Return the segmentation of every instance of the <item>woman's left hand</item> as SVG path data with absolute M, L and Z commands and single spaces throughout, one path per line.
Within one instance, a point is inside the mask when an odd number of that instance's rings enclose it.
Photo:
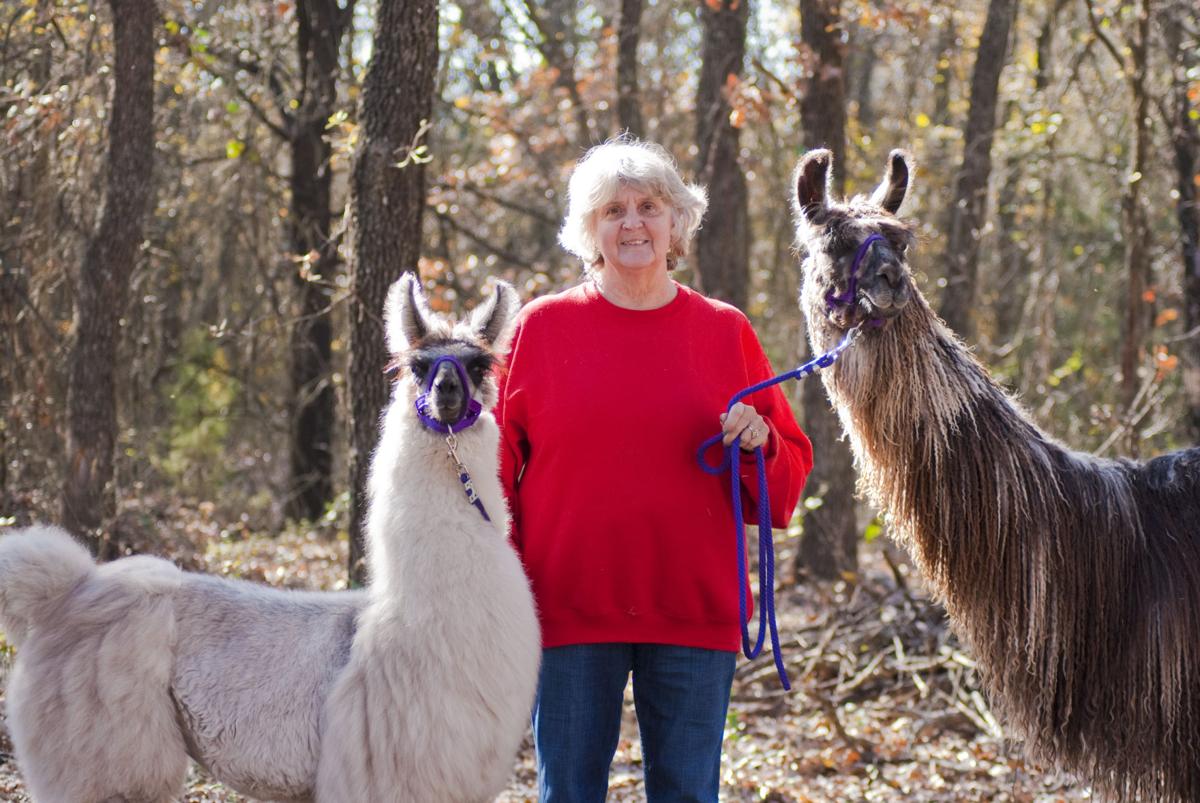
M 721 418 L 723 435 L 723 442 L 726 446 L 732 443 L 736 437 L 740 435 L 739 446 L 746 451 L 752 451 L 757 447 L 766 445 L 769 435 L 769 428 L 766 421 L 754 408 L 740 402 L 733 405 L 727 414 L 722 414 Z

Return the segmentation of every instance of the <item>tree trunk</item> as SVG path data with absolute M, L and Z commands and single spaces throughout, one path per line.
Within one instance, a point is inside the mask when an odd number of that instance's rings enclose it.
M 1139 442 L 1133 407 L 1139 384 L 1138 367 L 1143 361 L 1145 342 L 1151 319 L 1153 297 L 1147 294 L 1152 282 L 1149 246 L 1150 231 L 1141 190 L 1146 182 L 1142 178 L 1147 175 L 1151 133 L 1149 127 L 1149 100 L 1147 80 L 1150 16 L 1149 0 L 1141 0 L 1137 6 L 1134 34 L 1128 43 L 1129 63 L 1127 73 L 1133 122 L 1130 162 L 1122 193 L 1122 216 L 1127 293 L 1121 360 L 1122 381 L 1121 388 L 1122 404 L 1129 428 L 1127 446 L 1130 456 L 1136 456 Z
M 1059 198 L 1060 186 L 1063 182 L 1059 166 L 1057 132 L 1047 136 L 1042 163 L 1048 167 L 1040 172 L 1041 191 L 1040 208 L 1035 216 L 1031 216 L 1033 247 L 1029 260 L 1031 268 L 1029 287 L 1017 329 L 1024 340 L 1018 358 L 1024 367 L 1018 378 L 1018 395 L 1031 399 L 1044 393 L 1044 380 L 1055 368 L 1055 340 L 1053 335 L 1057 330 L 1057 305 L 1058 291 L 1065 268 L 1060 265 L 1061 260 L 1050 256 L 1059 252 L 1061 208 Z
M 801 101 L 801 117 L 806 149 L 825 147 L 833 153 L 833 163 L 840 168 L 834 172 L 835 192 L 840 196 L 844 191 L 844 178 L 846 170 L 846 127 L 845 48 L 840 39 L 842 31 L 841 0 L 800 0 L 801 26 L 801 39 L 812 62 L 812 73 Z
M 526 0 L 526 9 L 537 30 L 539 39 L 535 44 L 547 65 L 556 71 L 555 86 L 565 91 L 570 99 L 575 120 L 577 146 L 584 151 L 593 143 L 593 122 L 588 113 L 588 108 L 579 91 L 579 82 L 575 68 L 577 7 L 569 0 Z
M 1022 198 L 1020 188 L 1023 177 L 1023 159 L 1019 156 L 1011 156 L 1006 165 L 1006 175 L 997 197 L 997 242 L 999 264 L 991 283 L 991 298 L 994 326 L 989 339 L 992 353 L 1006 352 L 1018 337 L 1018 327 L 1028 290 L 1030 269 L 1026 241 L 1026 222 L 1018 213 Z
M 991 0 L 981 36 L 971 83 L 970 103 L 965 131 L 962 162 L 957 174 L 951 208 L 945 265 L 947 283 L 940 310 L 941 316 L 959 335 L 972 337 L 972 322 L 976 293 L 980 233 L 985 220 L 987 191 L 991 170 L 991 151 L 996 123 L 999 79 L 1006 61 L 1010 31 L 1015 20 L 1017 0 Z
M 840 424 L 829 403 L 822 382 L 812 378 L 803 383 L 801 389 L 805 431 L 814 447 L 814 468 L 805 486 L 805 497 L 820 499 L 820 505 L 804 513 L 804 529 L 794 568 L 796 577 L 830 582 L 857 570 L 858 537 L 854 496 L 855 476 L 851 451 L 841 437 Z M 834 194 L 844 195 L 846 136 L 846 104 L 844 47 L 840 39 L 842 28 L 840 0 L 801 0 L 801 37 L 814 60 L 812 75 L 801 103 L 801 114 L 806 148 L 826 147 L 834 153 L 834 164 L 841 167 L 834 174 Z
M 957 27 L 952 12 L 948 12 L 944 26 L 939 31 L 935 47 L 936 60 L 933 90 L 934 94 L 933 109 L 931 117 L 933 124 L 940 126 L 947 126 L 951 124 L 950 110 L 954 76 L 953 59 L 960 49 Z
M 1058 25 L 1058 18 L 1069 0 L 1053 0 L 1053 4 L 1047 9 L 1047 13 L 1040 29 L 1036 42 L 1035 90 L 1039 92 L 1044 91 L 1049 85 L 1054 72 L 1053 64 L 1054 46 L 1054 40 Z
M 642 12 L 642 0 L 622 0 L 618 30 L 617 99 L 618 124 L 620 128 L 639 138 L 644 135 L 644 126 L 640 107 L 637 70 L 637 53 L 640 34 L 640 20 Z
M 0 193 L 0 203 L 6 203 L 8 214 L 0 219 L 0 326 L 3 330 L 3 348 L 0 352 L 0 510 L 11 510 L 8 466 L 17 451 L 9 428 L 17 423 L 17 416 L 12 414 L 17 388 L 28 386 L 18 349 L 19 315 L 29 288 L 29 277 L 35 265 L 45 266 L 51 258 L 49 247 L 54 230 L 55 195 L 50 177 L 50 144 L 44 141 L 24 144 L 33 154 L 25 155 L 19 150 L 9 156 L 17 166 L 14 185 L 6 200 Z M 50 43 L 53 33 L 47 25 L 42 35 L 38 52 L 29 65 L 28 76 L 38 92 L 45 92 L 51 78 L 52 52 Z M 52 0 L 38 0 L 35 13 L 40 25 L 48 22 L 53 8 Z M 0 118 L 5 118 L 12 102 L 0 101 Z
M 335 400 L 330 378 L 332 331 L 329 303 L 339 260 L 331 237 L 331 146 L 325 138 L 326 124 L 336 106 L 340 43 L 346 18 L 333 0 L 303 0 L 297 4 L 299 62 L 302 76 L 301 105 L 289 123 L 291 159 L 289 233 L 290 247 L 296 263 L 295 284 L 299 298 L 299 316 L 293 324 L 290 343 L 291 407 L 290 478 L 287 511 L 293 518 L 316 519 L 333 497 L 332 464 Z
M 877 45 L 877 37 L 868 28 L 855 26 L 851 34 L 846 69 L 848 74 L 846 82 L 849 97 L 856 105 L 856 117 L 861 130 L 870 131 L 875 128 L 878 116 L 875 106 L 873 81 L 875 69 L 879 62 L 875 49 Z
M 1182 32 L 1200 28 L 1200 17 L 1193 4 L 1178 1 L 1166 19 L 1165 32 L 1173 65 L 1172 99 L 1174 119 L 1171 132 L 1175 160 L 1177 189 L 1179 196 L 1176 206 L 1182 254 L 1184 328 L 1186 335 L 1181 347 L 1181 361 L 1187 413 L 1187 433 L 1192 443 L 1200 444 L 1200 205 L 1195 176 L 1200 174 L 1200 124 L 1191 116 L 1200 106 L 1188 98 L 1190 84 L 1188 73 L 1200 64 L 1194 40 L 1188 45 Z
M 726 89 L 738 79 L 744 60 L 746 25 L 749 13 L 749 0 L 720 0 L 717 11 L 715 1 L 701 5 L 703 31 L 702 62 L 696 105 L 696 141 L 698 148 L 695 179 L 708 188 L 709 207 L 695 244 L 698 284 L 702 292 L 745 310 L 749 295 L 749 223 L 747 186 L 739 161 L 739 130 L 730 123 L 731 110 Z
M 122 317 L 126 304 L 131 274 L 140 253 L 143 234 L 143 216 L 151 198 L 154 139 L 153 116 L 156 6 L 152 0 L 110 0 L 114 35 L 113 93 L 109 109 L 108 149 L 105 190 L 96 228 L 88 238 L 78 280 L 74 333 L 70 356 L 67 414 L 67 455 L 62 507 L 63 524 L 101 557 L 112 557 L 113 545 L 101 532 L 116 512 L 113 470 L 117 429 L 114 376 Z
M 381 314 L 388 289 L 404 270 L 415 270 L 421 248 L 421 225 L 425 202 L 424 166 L 410 150 L 432 112 L 434 81 L 438 59 L 438 8 L 436 0 L 400 0 L 379 5 L 373 51 L 364 84 L 360 113 L 360 139 L 351 178 L 351 318 L 349 384 L 351 423 L 351 485 L 352 489 L 350 571 L 352 582 L 361 583 L 365 578 L 363 545 L 369 462 L 378 438 L 380 417 L 390 394 L 383 372 L 388 359 Z

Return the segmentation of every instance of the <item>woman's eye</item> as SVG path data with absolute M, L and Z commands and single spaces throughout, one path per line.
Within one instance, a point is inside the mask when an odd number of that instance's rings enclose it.
M 658 209 L 658 205 L 653 202 L 647 202 L 642 205 L 642 211 L 646 213 L 656 213 Z
M 605 215 L 611 218 L 620 216 L 622 212 L 621 208 L 617 206 L 610 206 L 605 209 Z

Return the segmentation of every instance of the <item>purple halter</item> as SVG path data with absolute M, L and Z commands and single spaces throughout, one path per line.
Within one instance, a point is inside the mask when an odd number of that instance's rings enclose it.
M 449 434 L 466 429 L 477 421 L 482 411 L 482 404 L 468 396 L 470 386 L 465 369 L 459 360 L 451 355 L 443 355 L 435 360 L 429 371 L 425 391 L 415 401 L 415 407 L 419 418 L 426 428 L 444 434 Z M 440 366 L 444 362 L 450 362 L 457 372 L 468 399 L 465 411 L 458 420 L 449 424 L 437 420 L 428 412 L 428 397 L 431 392 Z
M 856 253 L 850 270 L 846 292 L 841 295 L 835 295 L 833 290 L 828 291 L 825 298 L 828 308 L 853 306 L 857 292 L 858 270 L 862 261 L 872 245 L 876 242 L 882 242 L 887 240 L 881 235 L 876 233 L 868 236 L 859 247 Z M 872 318 L 872 325 L 878 325 L 883 322 Z

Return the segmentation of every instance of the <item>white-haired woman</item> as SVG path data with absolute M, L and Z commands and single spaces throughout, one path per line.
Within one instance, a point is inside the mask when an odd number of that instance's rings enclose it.
M 559 241 L 583 261 L 587 280 L 573 289 L 533 301 L 521 312 L 497 411 L 502 430 L 501 475 L 513 513 L 513 541 L 523 558 L 538 605 L 545 651 L 533 719 L 542 803 L 603 802 L 619 733 L 624 689 L 631 674 L 642 743 L 647 798 L 651 801 L 717 801 L 722 737 L 740 632 L 736 553 L 728 483 L 699 470 L 695 447 L 720 426 L 728 444 L 738 435 L 743 449 L 765 446 L 773 524 L 786 527 L 811 464 L 811 448 L 777 387 L 757 394 L 724 415 L 726 401 L 740 389 L 773 375 L 771 367 L 745 315 L 674 282 L 669 273 L 684 254 L 707 206 L 704 190 L 684 183 L 664 148 L 625 138 L 595 147 L 579 162 L 569 182 L 569 207 Z M 742 464 L 744 495 L 757 496 L 753 459 Z

